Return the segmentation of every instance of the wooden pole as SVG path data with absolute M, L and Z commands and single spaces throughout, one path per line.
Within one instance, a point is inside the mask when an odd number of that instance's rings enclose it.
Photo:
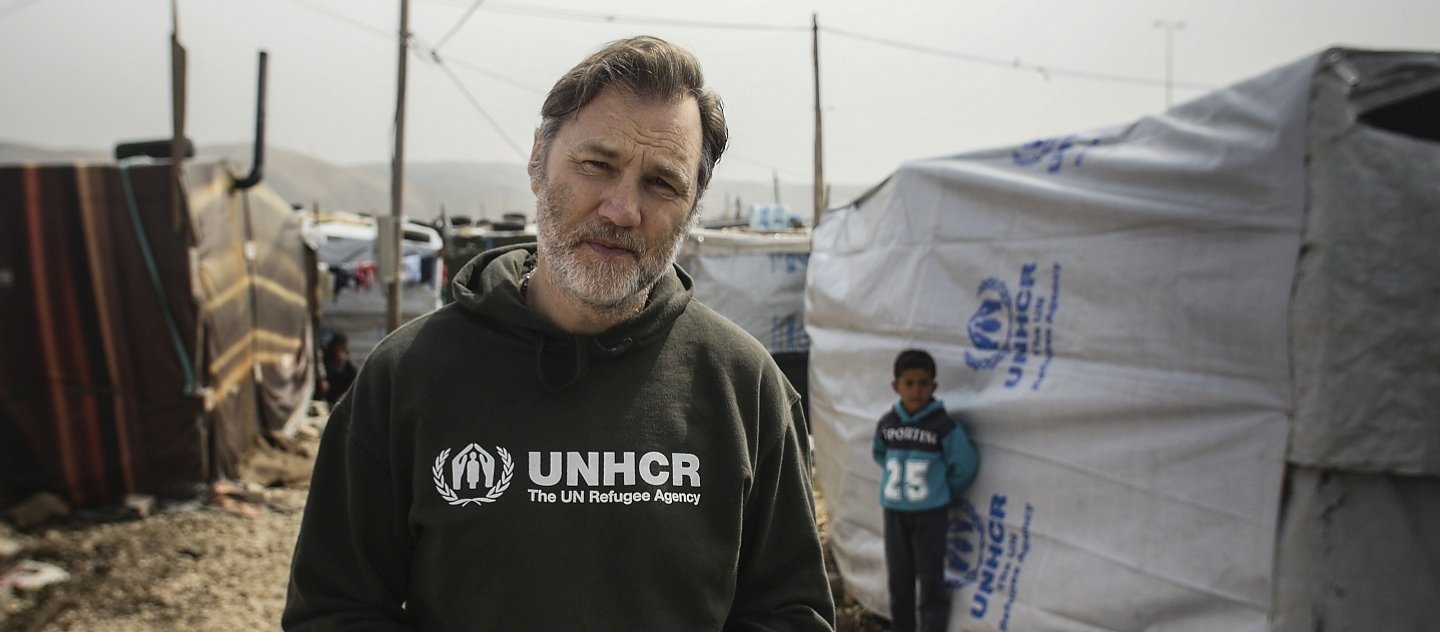
M 812 12 L 812 57 L 814 73 L 814 114 L 815 118 L 814 141 L 814 203 L 812 228 L 817 227 L 826 204 L 823 168 L 821 108 L 820 91 L 820 73 L 818 43 L 818 14 Z
M 183 207 L 186 202 L 182 187 L 187 99 L 187 51 L 180 42 L 178 31 L 178 6 L 176 0 L 171 0 L 172 26 L 170 47 L 171 61 L 172 131 L 170 146 L 170 184 L 172 208 L 172 229 L 179 231 L 183 222 Z
M 397 103 L 394 127 L 394 144 L 391 179 L 391 221 L 393 228 L 387 236 L 385 231 L 378 231 L 389 238 L 394 260 L 393 277 L 389 279 L 387 286 L 387 332 L 393 331 L 399 327 L 401 318 L 401 259 L 403 239 L 403 184 L 404 162 L 404 137 L 406 98 L 406 79 L 408 44 L 408 12 L 409 0 L 400 0 L 400 23 L 398 49 Z

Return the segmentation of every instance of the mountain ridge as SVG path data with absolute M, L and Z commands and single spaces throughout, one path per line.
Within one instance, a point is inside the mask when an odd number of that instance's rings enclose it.
M 408 216 L 425 221 L 437 217 L 443 208 L 449 216 L 463 215 L 475 219 L 499 219 L 504 213 L 523 213 L 532 217 L 535 203 L 524 164 L 452 161 L 407 163 L 403 192 Z M 390 166 L 386 164 L 339 165 L 272 144 L 266 148 L 262 182 L 296 206 L 384 214 L 390 210 Z M 750 203 L 770 203 L 775 194 L 772 182 L 732 181 L 714 180 L 702 201 L 702 215 L 707 219 L 737 216 L 737 207 L 747 208 Z M 43 148 L 0 139 L 0 166 L 28 163 L 114 162 L 113 153 L 85 148 Z M 222 160 L 231 162 L 240 173 L 250 170 L 251 147 L 246 144 L 199 146 L 195 160 Z M 802 217 L 811 217 L 811 185 L 807 183 L 780 184 L 781 201 L 789 201 L 792 209 Z M 832 200 L 851 200 L 869 187 L 840 184 L 832 186 Z

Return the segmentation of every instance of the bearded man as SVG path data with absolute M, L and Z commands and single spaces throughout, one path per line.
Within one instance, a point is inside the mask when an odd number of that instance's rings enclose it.
M 528 169 L 537 201 L 538 243 L 486 252 L 462 268 L 453 284 L 455 303 L 410 322 L 387 337 L 368 358 L 348 396 L 336 406 L 325 431 L 293 561 L 284 627 L 293 630 L 383 629 L 606 630 L 831 630 L 835 617 L 814 520 L 807 437 L 798 396 L 759 342 L 692 298 L 693 280 L 672 261 L 729 137 L 720 101 L 705 85 L 698 63 L 688 52 L 657 38 L 640 37 L 609 44 L 560 78 L 544 103 Z M 462 488 L 450 484 L 456 459 L 494 455 L 494 482 Z

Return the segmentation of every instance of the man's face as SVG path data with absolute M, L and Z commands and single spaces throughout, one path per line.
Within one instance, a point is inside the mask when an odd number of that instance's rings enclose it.
M 609 87 L 560 127 L 540 173 L 532 177 L 532 189 L 537 196 L 539 257 L 564 292 L 596 309 L 616 308 L 645 293 L 667 269 L 686 230 L 694 202 L 702 139 L 699 111 L 695 100 L 688 97 L 677 103 L 639 101 Z

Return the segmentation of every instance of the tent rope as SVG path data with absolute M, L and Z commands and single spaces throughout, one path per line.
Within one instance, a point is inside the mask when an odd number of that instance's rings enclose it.
M 121 180 L 132 222 L 143 257 L 153 285 L 160 300 L 162 309 L 173 346 L 179 360 L 185 380 L 184 394 L 192 396 L 195 392 L 195 379 L 194 372 L 184 347 L 175 318 L 170 309 L 170 304 L 162 282 L 145 232 L 140 218 L 138 206 L 131 183 L 127 164 L 121 163 L 119 167 Z

